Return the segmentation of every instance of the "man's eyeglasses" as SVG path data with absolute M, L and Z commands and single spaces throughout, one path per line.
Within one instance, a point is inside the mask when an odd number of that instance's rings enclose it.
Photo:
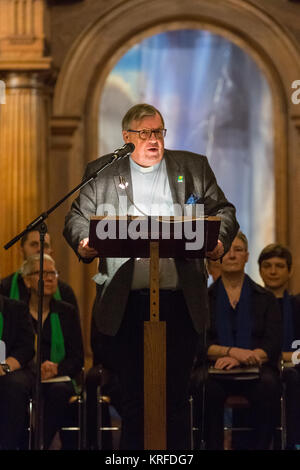
M 151 129 L 133 130 L 129 129 L 127 132 L 137 133 L 142 140 L 146 140 L 150 138 L 151 138 L 153 132 L 157 139 L 161 139 L 165 137 L 166 135 L 167 129 Z
M 54 279 L 58 277 L 59 276 L 59 272 L 55 271 L 43 271 L 43 279 L 46 279 L 47 277 L 51 279 Z M 38 275 L 40 274 L 39 271 L 35 271 L 35 272 L 30 273 L 30 275 Z

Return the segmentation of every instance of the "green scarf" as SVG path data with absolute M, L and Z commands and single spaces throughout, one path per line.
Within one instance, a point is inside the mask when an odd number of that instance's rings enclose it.
M 19 272 L 15 272 L 13 276 L 11 285 L 9 297 L 12 299 L 16 300 L 20 300 L 20 295 L 19 291 L 18 282 Z
M 62 331 L 59 317 L 58 313 L 50 313 L 51 331 L 51 345 L 50 360 L 55 363 L 59 363 L 63 360 L 65 356 L 65 352 L 64 339 Z M 60 292 L 58 286 L 57 289 L 53 296 L 57 300 L 62 300 Z
M 53 293 L 53 298 L 57 300 L 62 300 L 59 288 L 59 286 L 57 286 L 57 288 L 54 294 Z
M 53 312 L 50 314 L 51 332 L 51 343 L 50 360 L 55 363 L 60 363 L 64 359 L 65 355 L 65 351 L 64 338 L 58 313 Z
M 51 313 L 50 319 L 51 323 L 52 340 L 51 341 L 51 361 L 59 363 L 65 356 L 64 338 L 63 336 L 59 318 L 59 315 L 56 313 Z M 80 392 L 80 388 L 77 384 L 75 379 L 72 379 L 72 383 L 74 388 L 75 393 L 78 395 Z M 53 296 L 57 300 L 62 300 L 60 292 L 58 286 L 57 289 Z

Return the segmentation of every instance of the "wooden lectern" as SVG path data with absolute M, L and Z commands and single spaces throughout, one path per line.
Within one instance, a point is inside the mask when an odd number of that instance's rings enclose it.
M 90 220 L 90 226 L 89 245 L 99 251 L 99 257 L 111 258 L 115 257 L 144 258 L 150 258 L 150 277 L 149 281 L 150 297 L 150 320 L 144 323 L 144 450 L 163 450 L 167 449 L 166 432 L 166 323 L 159 320 L 159 258 L 204 258 L 206 251 L 211 251 L 217 245 L 220 223 L 220 218 L 215 216 L 199 218 L 185 217 L 160 217 L 120 216 L 116 217 L 104 216 L 93 216 Z M 185 248 L 187 243 L 191 243 L 191 233 L 196 233 L 196 230 L 202 230 L 201 247 L 194 250 Z

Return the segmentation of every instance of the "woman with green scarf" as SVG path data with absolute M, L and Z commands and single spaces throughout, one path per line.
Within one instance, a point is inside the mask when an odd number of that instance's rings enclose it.
M 82 338 L 79 317 L 74 307 L 70 304 L 53 298 L 53 294 L 56 292 L 58 275 L 54 261 L 49 255 L 45 254 L 44 259 L 43 271 L 44 289 L 42 319 L 41 350 L 41 380 L 49 382 L 43 384 L 42 391 L 44 406 L 43 414 L 44 418 L 43 434 L 44 448 L 49 448 L 55 434 L 68 419 L 70 398 L 74 393 L 74 378 L 80 374 L 84 361 Z M 21 270 L 24 281 L 30 292 L 29 309 L 35 333 L 37 331 L 38 305 L 39 255 L 33 255 L 24 262 Z M 53 381 L 53 379 L 58 380 L 62 377 L 61 381 Z M 70 379 L 63 380 L 66 376 Z

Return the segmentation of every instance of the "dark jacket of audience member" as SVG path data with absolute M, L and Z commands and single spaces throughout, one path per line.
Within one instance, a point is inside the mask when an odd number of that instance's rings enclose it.
M 21 366 L 21 368 L 0 376 L 0 449 L 6 449 L 11 450 L 19 448 L 21 438 L 24 431 L 31 389 L 31 374 L 27 365 L 34 355 L 34 335 L 27 305 L 21 302 L 10 299 L 0 295 L 0 311 L 2 315 L 3 327 L 1 339 L 5 344 L 6 354 L 6 358 L 12 357 L 18 361 Z
M 252 328 L 251 335 L 252 345 L 251 349 L 262 348 L 267 354 L 269 359 L 267 363 L 277 368 L 280 354 L 282 341 L 281 332 L 282 327 L 281 316 L 277 301 L 274 295 L 254 282 L 249 276 L 247 276 L 251 287 L 251 305 L 249 311 L 251 312 Z M 216 325 L 216 301 L 217 297 L 218 283 L 222 281 L 220 277 L 215 283 L 210 286 L 209 291 L 209 301 L 211 316 L 211 324 L 207 334 L 207 350 L 211 344 L 220 344 L 218 337 Z M 232 308 L 232 328 L 235 329 L 234 322 L 234 311 Z

